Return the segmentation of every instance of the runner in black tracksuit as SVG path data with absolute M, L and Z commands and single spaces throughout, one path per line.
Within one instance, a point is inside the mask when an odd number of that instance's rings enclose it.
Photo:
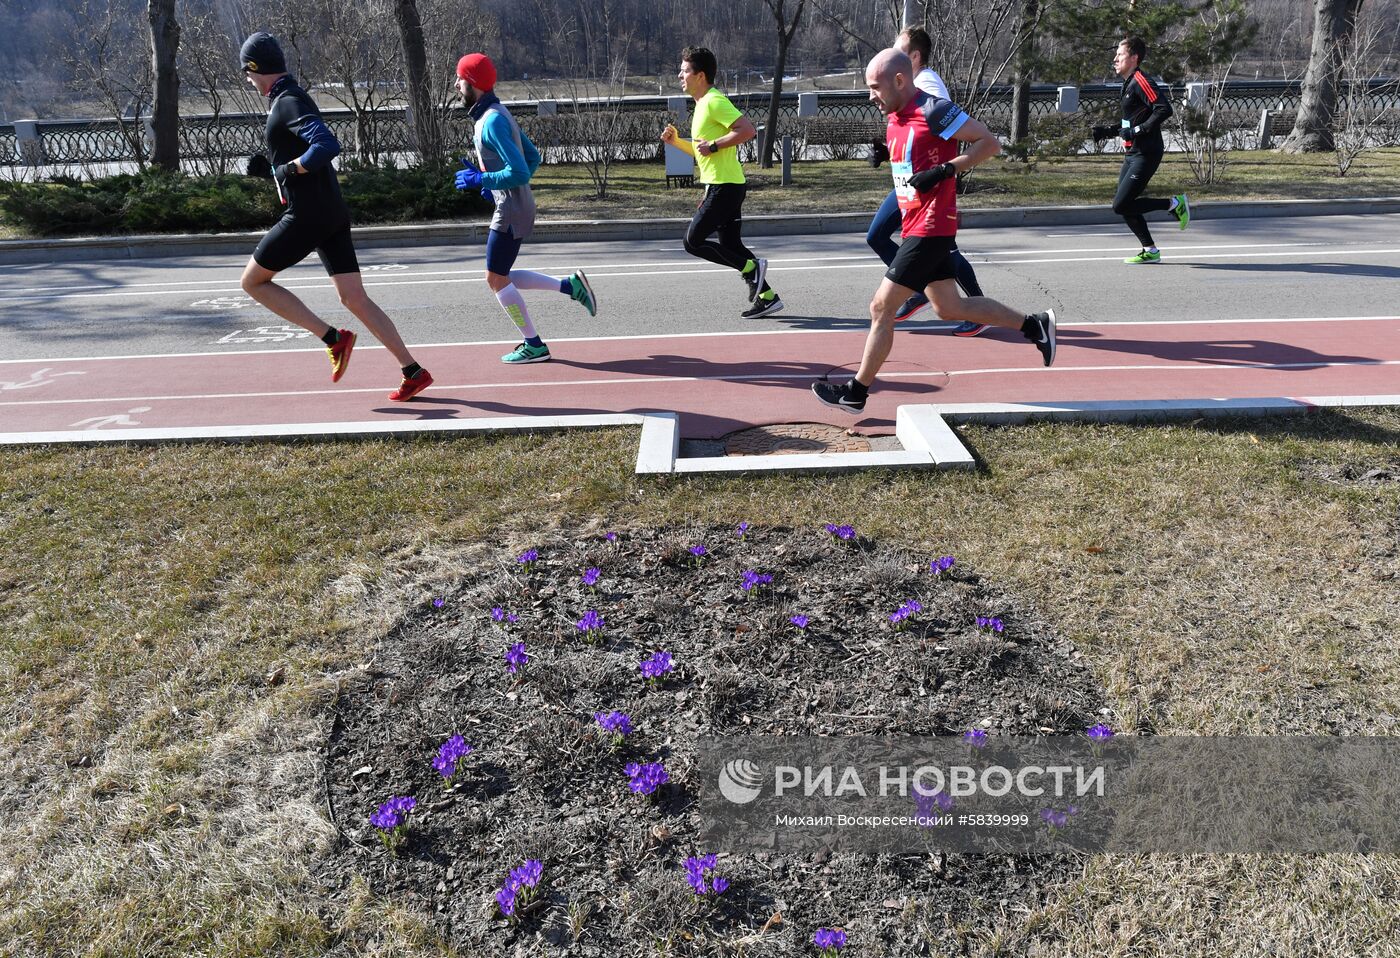
M 1160 126 L 1173 114 L 1166 91 L 1140 71 L 1140 62 L 1146 51 L 1144 41 L 1132 36 L 1119 43 L 1114 62 L 1115 70 L 1124 80 L 1121 96 L 1121 128 L 1095 127 L 1094 136 L 1097 141 L 1121 135 L 1127 151 L 1121 168 L 1118 188 L 1112 209 L 1124 218 L 1143 246 L 1141 253 L 1124 261 L 1129 264 L 1160 263 L 1160 252 L 1155 245 L 1143 214 L 1158 211 L 1170 211 L 1177 217 L 1181 229 L 1185 229 L 1189 221 L 1189 204 L 1185 193 L 1167 199 L 1145 198 L 1141 196 L 1161 162 L 1165 148 Z
M 269 156 L 255 155 L 249 159 L 248 174 L 273 178 L 285 210 L 281 218 L 260 241 L 242 276 L 242 287 L 249 296 L 279 316 L 311 332 L 326 344 L 332 364 L 332 382 L 338 381 L 346 371 L 356 337 L 353 331 L 331 327 L 308 309 L 293 293 L 273 282 L 277 274 L 317 252 L 344 305 L 385 345 L 402 367 L 403 383 L 387 397 L 395 402 L 410 399 L 432 383 L 432 376 L 414 361 L 391 320 L 365 293 L 351 236 L 349 210 L 341 194 L 331 161 L 340 151 L 340 144 L 323 120 L 313 100 L 288 73 L 279 43 L 267 33 L 255 33 L 246 40 L 240 52 L 241 65 L 251 84 L 270 100 L 265 134 Z

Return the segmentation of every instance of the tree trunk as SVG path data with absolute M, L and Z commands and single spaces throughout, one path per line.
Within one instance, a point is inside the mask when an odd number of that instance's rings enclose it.
M 395 14 L 405 61 L 409 109 L 412 116 L 411 134 L 421 161 L 426 164 L 440 159 L 443 150 L 432 102 L 427 66 L 426 49 L 420 15 L 415 0 L 395 0 Z
M 1292 153 L 1329 152 L 1334 149 L 1332 125 L 1336 106 L 1338 80 L 1357 15 L 1363 0 L 1315 0 L 1315 22 L 1309 61 L 1303 84 L 1300 105 L 1293 129 L 1280 149 Z
M 179 79 L 176 64 L 180 30 L 175 15 L 175 0 L 148 0 L 148 19 L 151 33 L 154 78 L 153 87 L 153 115 L 152 120 L 154 135 L 152 161 L 157 168 L 172 172 L 179 170 L 179 135 L 178 131 L 179 109 Z
M 787 53 L 805 7 L 806 0 L 798 0 L 791 25 L 787 24 L 785 16 L 785 0 L 765 0 L 778 25 L 778 48 L 767 120 L 760 148 L 760 166 L 769 169 L 773 166 L 773 150 L 776 142 L 781 93 Z
M 1018 143 L 1026 139 L 1029 133 L 1030 90 L 1036 39 L 1035 29 L 1039 18 L 1039 0 L 1022 0 L 1021 15 L 1021 30 L 1024 34 L 1021 47 L 1017 52 L 1013 91 L 1010 136 L 1012 143 Z

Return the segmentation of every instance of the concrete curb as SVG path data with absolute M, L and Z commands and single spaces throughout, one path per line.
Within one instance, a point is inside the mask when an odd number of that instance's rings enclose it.
M 156 235 L 0 241 L 0 265 L 39 263 L 157 258 L 218 254 L 247 257 L 262 236 L 261 231 L 217 234 Z M 1388 213 L 1400 212 L 1400 197 L 1208 203 L 1192 204 L 1192 220 Z M 533 242 L 574 242 L 676 239 L 682 235 L 689 220 L 671 219 L 566 220 L 537 222 Z M 1122 219 L 1105 206 L 1061 206 L 963 210 L 962 228 L 1035 227 L 1120 224 Z M 380 249 L 414 245 L 484 245 L 488 224 L 480 222 L 356 227 L 353 232 L 357 249 Z M 744 230 L 750 236 L 864 233 L 873 211 L 806 215 L 759 215 L 745 217 Z
M 1298 415 L 1329 408 L 1400 406 L 1400 395 L 1109 401 L 1013 404 L 908 404 L 896 408 L 896 434 L 904 449 L 878 452 L 719 457 L 679 458 L 679 416 L 671 412 L 515 417 L 407 422 L 319 423 L 252 426 L 144 428 L 119 431 L 81 430 L 0 434 L 0 446 L 37 445 L 149 444 L 174 441 L 247 441 L 263 439 L 348 439 L 440 433 L 551 431 L 574 428 L 641 427 L 635 470 L 638 475 L 801 473 L 858 471 L 871 468 L 974 469 L 977 461 L 950 426 L 956 423 L 1014 424 L 1035 421 L 1152 422 L 1227 416 Z

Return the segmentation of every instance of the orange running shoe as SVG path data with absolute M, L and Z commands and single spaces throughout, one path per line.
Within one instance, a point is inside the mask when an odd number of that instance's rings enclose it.
M 404 378 L 399 387 L 388 395 L 389 401 L 405 402 L 413 398 L 433 383 L 433 379 L 430 373 L 425 369 L 421 369 L 414 376 Z
M 337 343 L 327 348 L 332 366 L 332 382 L 338 382 L 347 370 L 350 358 L 356 339 L 356 333 L 346 329 L 339 329 Z

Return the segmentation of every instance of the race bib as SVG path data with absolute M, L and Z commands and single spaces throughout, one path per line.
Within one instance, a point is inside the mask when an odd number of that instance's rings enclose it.
M 920 205 L 918 193 L 908 182 L 913 175 L 912 160 L 896 161 L 892 160 L 890 164 L 898 206 L 902 210 L 918 209 Z

